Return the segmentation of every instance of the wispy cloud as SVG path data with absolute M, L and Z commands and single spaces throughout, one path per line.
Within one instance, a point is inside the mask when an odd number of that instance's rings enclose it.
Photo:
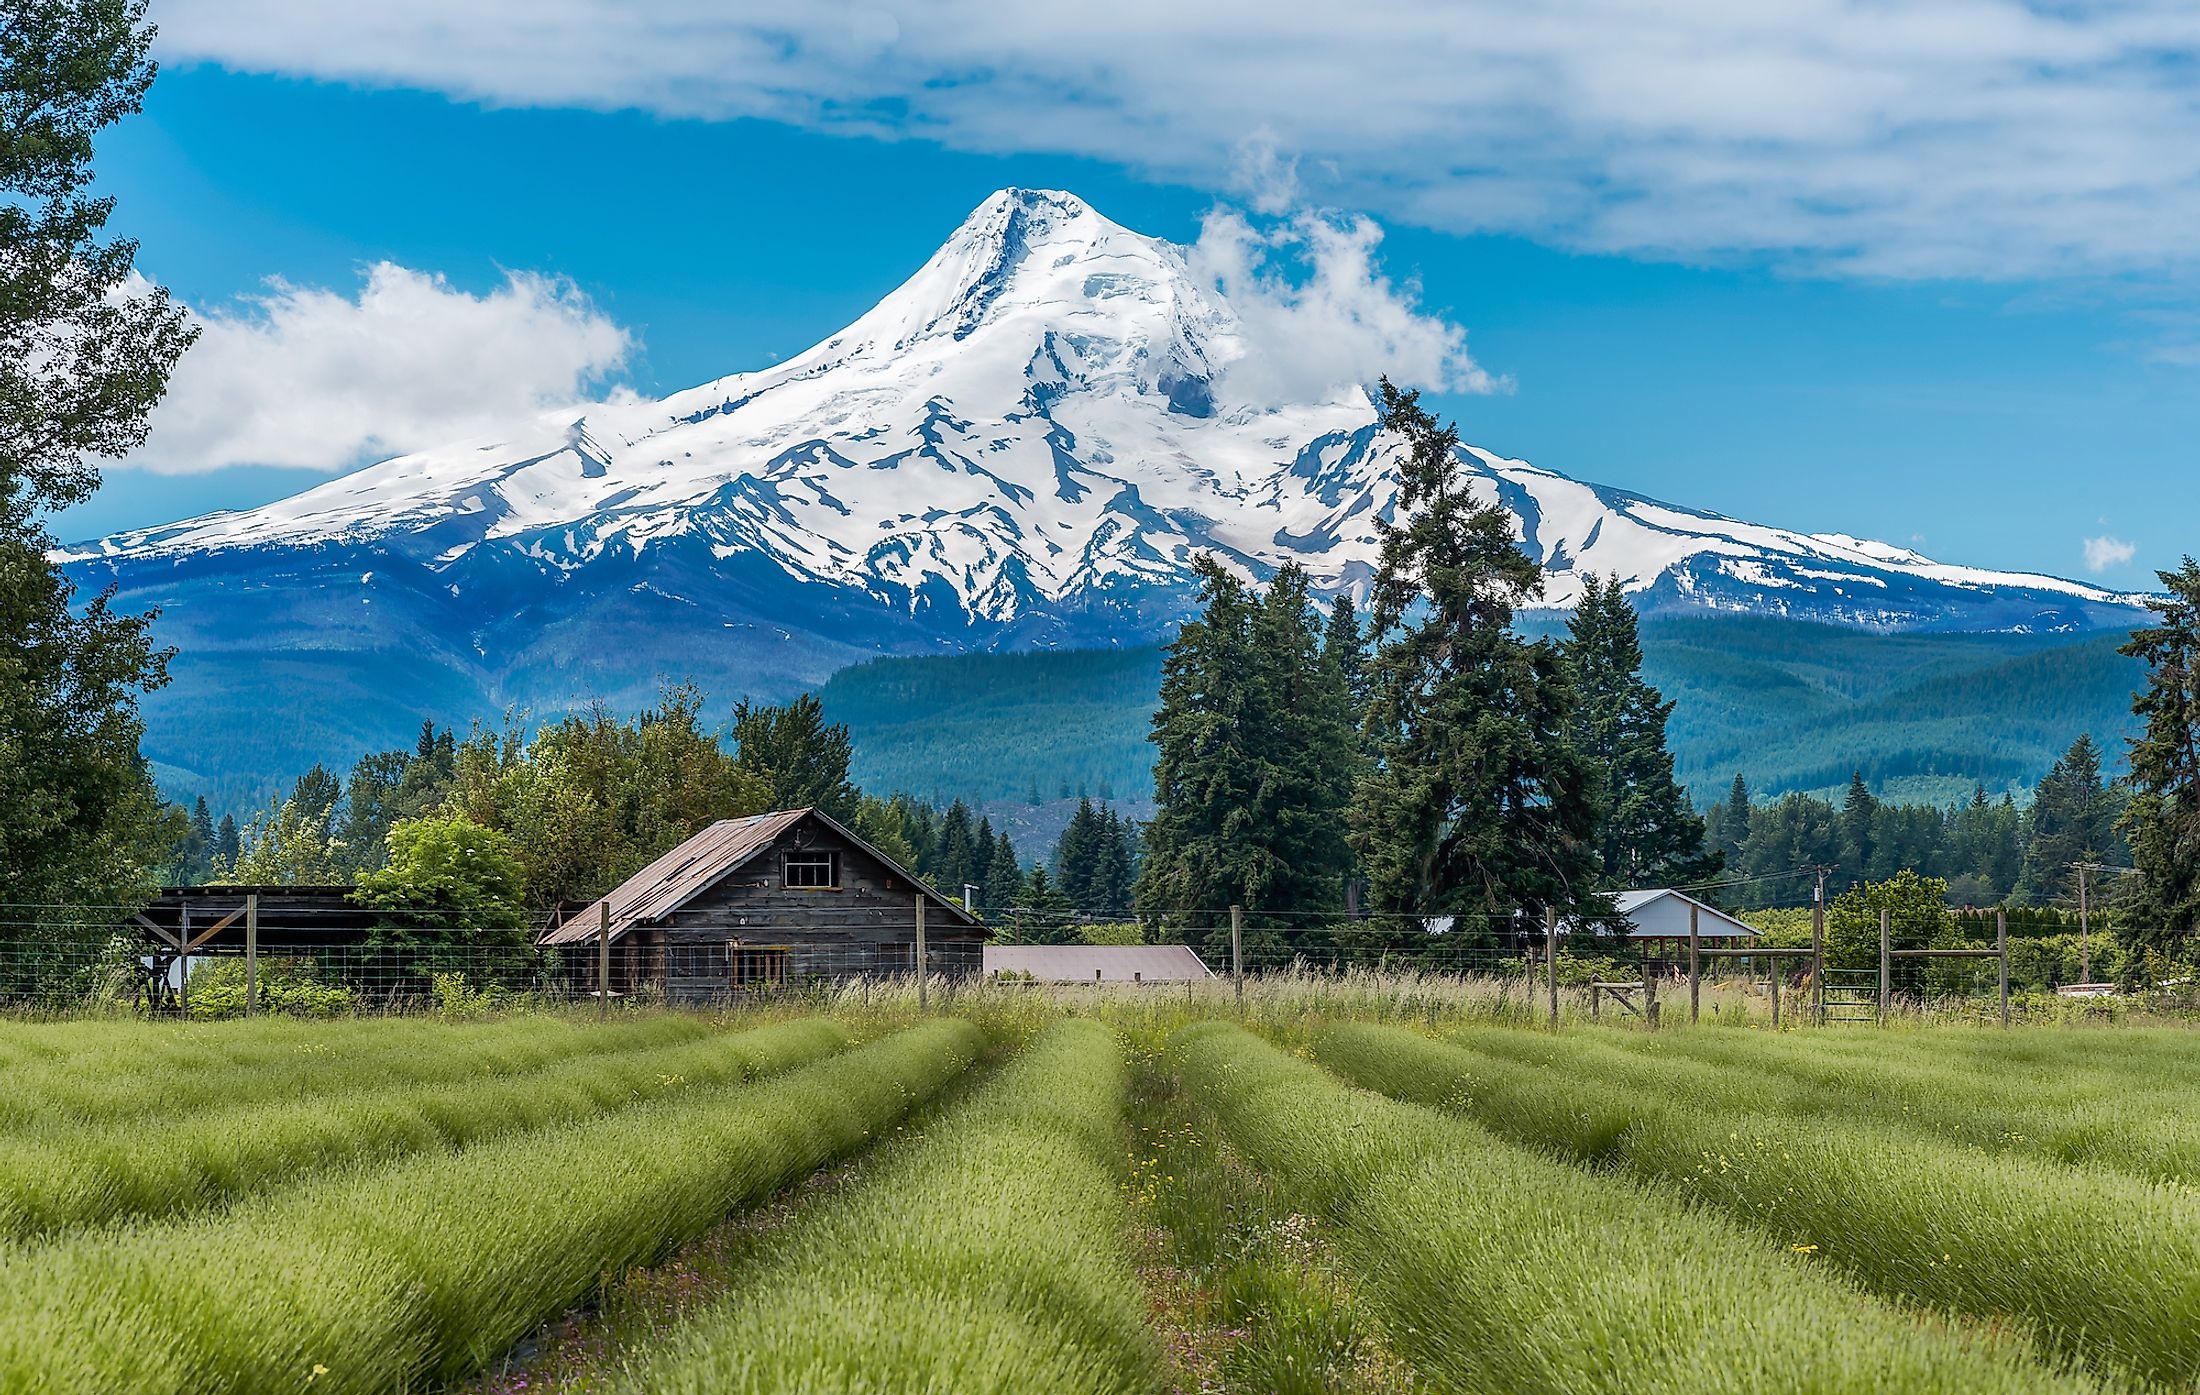
M 1421 306 L 1415 285 L 1392 282 L 1376 257 L 1382 230 L 1370 219 L 1307 209 L 1256 222 L 1235 209 L 1217 208 L 1206 217 L 1188 259 L 1193 271 L 1220 289 L 1238 315 L 1243 337 L 1242 356 L 1224 367 L 1223 378 L 1233 399 L 1273 404 L 1327 400 L 1339 388 L 1370 385 L 1383 373 L 1404 384 L 1475 393 L 1509 391 L 1510 380 L 1493 375 L 1472 359 L 1463 327 Z
M 642 109 L 682 117 L 756 116 L 819 127 L 926 136 L 966 150 L 1083 153 L 1222 188 L 1253 152 L 1253 177 L 1292 175 L 1322 201 L 1455 229 L 1515 232 L 1574 248 L 1693 259 L 1745 256 L 1822 272 L 1899 277 L 2007 277 L 2189 272 L 2200 253 L 2187 231 L 2200 223 L 2200 14 L 2185 0 L 2039 5 L 2020 0 L 1807 0 L 1768 6 L 1717 0 L 1585 0 L 1557 7 L 1492 0 L 1401 0 L 1376 8 L 1268 0 L 1120 0 L 1104 5 L 999 5 L 988 0 L 777 4 L 748 0 L 664 0 L 642 8 L 608 0 L 384 0 L 369 6 L 298 5 L 292 0 L 166 0 L 160 40 L 168 56 L 260 71 L 423 88 L 490 103 Z
M 2099 573 L 2131 564 L 2136 554 L 2135 544 L 2110 535 L 2084 538 L 2083 547 L 2086 566 L 2090 572 Z
M 473 295 L 430 274 L 383 262 L 368 269 L 356 295 L 278 281 L 237 307 L 198 311 L 203 334 L 174 373 L 169 393 L 152 417 L 151 439 L 128 463 L 164 473 L 189 473 L 245 464 L 341 470 L 376 454 L 391 454 L 504 427 L 528 413 L 577 401 L 625 361 L 633 340 L 566 281 L 519 272 L 485 295 Z

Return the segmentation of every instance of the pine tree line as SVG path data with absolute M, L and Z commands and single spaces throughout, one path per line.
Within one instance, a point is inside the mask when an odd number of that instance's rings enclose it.
M 2081 735 L 2038 783 L 2031 806 L 2021 809 L 2008 793 L 1996 799 L 1979 787 L 1968 801 L 1944 807 L 1882 801 L 1855 775 L 1841 803 L 1795 793 L 1767 802 L 1755 801 L 1741 775 L 1705 816 L 1711 845 L 1726 858 L 1728 884 L 1717 895 L 1738 910 L 1797 904 L 1809 893 L 1809 877 L 1798 869 L 1826 866 L 1829 886 L 1886 881 L 1904 870 L 1946 882 L 1950 901 L 1969 906 L 2075 904 L 2080 866 L 2104 869 L 2088 872 L 2102 899 L 2132 890 L 2115 873 L 2131 864 L 2131 849 L 2119 827 L 2133 796 L 2126 784 L 2105 779 L 2103 756 L 2089 735 Z

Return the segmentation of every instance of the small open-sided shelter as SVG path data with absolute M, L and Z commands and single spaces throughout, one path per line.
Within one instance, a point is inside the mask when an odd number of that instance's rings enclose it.
M 805 808 L 718 822 L 702 830 L 542 937 L 540 943 L 566 952 L 576 984 L 594 992 L 602 940 L 610 941 L 610 992 L 656 991 L 673 1002 L 707 1002 L 754 986 L 914 972 L 918 915 L 924 915 L 929 972 L 968 975 L 980 971 L 984 926 L 823 811 Z
M 1619 892 L 1614 899 L 1617 909 L 1631 927 L 1629 934 L 1652 958 L 1674 958 L 1685 955 L 1692 909 L 1695 915 L 1699 943 L 1715 947 L 1742 948 L 1760 932 L 1728 914 L 1674 889 L 1648 889 Z
M 1213 975 L 1195 951 L 1183 944 L 1169 945 L 990 945 L 983 947 L 984 973 L 989 977 L 1026 978 L 1043 982 L 1181 983 L 1208 979 Z

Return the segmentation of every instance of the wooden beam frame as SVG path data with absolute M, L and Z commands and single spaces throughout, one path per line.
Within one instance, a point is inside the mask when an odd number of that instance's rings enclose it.
M 173 932 L 157 924 L 141 913 L 132 917 L 137 924 L 150 932 L 171 949 L 184 955 L 203 945 L 215 935 L 235 924 L 246 916 L 246 907 L 240 908 L 198 933 L 188 943 L 182 942 L 179 932 Z

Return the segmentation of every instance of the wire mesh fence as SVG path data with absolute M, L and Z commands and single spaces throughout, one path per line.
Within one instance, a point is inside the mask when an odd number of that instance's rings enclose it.
M 149 922 L 133 907 L 0 906 L 0 1010 L 64 1015 L 98 1011 L 210 1019 L 258 1013 L 326 1016 L 542 1006 L 719 1007 L 805 994 L 872 999 L 926 986 L 942 1003 L 973 990 L 1068 993 L 1163 991 L 1220 998 L 1256 993 L 1268 1002 L 1420 1001 L 1533 1020 L 1556 1017 L 1649 1023 L 1699 1017 L 1789 1024 L 1867 1022 L 1915 1014 L 1991 1019 L 2003 1014 L 2002 982 L 2019 1007 L 2072 989 L 2060 958 L 1993 941 L 1894 952 L 1883 965 L 1870 942 L 1823 940 L 1819 954 L 1773 935 L 1700 942 L 1694 956 L 1683 937 L 1558 932 L 1516 915 L 1194 912 L 1160 917 L 1119 910 L 1001 908 L 980 924 L 932 924 L 920 958 L 914 925 L 822 913 L 791 923 L 657 930 L 545 943 L 541 930 L 420 923 L 241 923 L 242 908 L 213 907 L 171 926 Z M 2149 1005 L 2194 1008 L 2189 981 L 2158 985 Z

